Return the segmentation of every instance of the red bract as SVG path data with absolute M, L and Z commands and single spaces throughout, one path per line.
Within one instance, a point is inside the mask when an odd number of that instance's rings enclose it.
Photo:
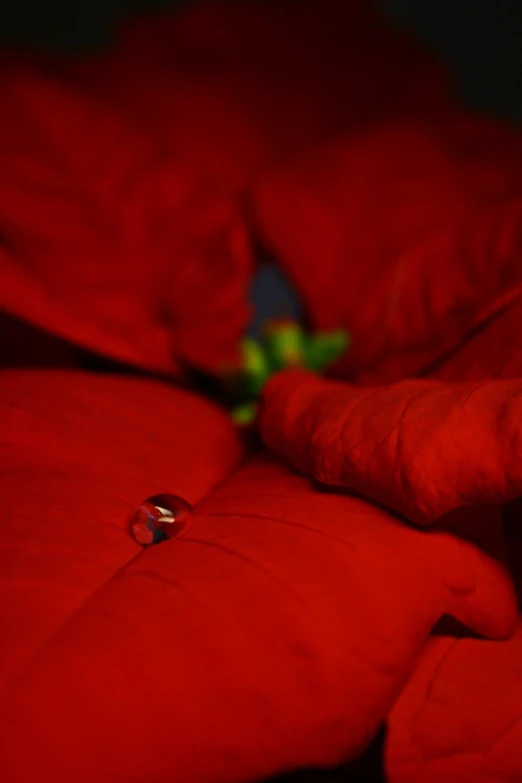
M 522 344 L 520 327 L 522 323 L 522 298 L 518 297 L 510 306 L 503 309 L 493 318 L 483 323 L 476 332 L 462 341 L 457 350 L 453 351 L 436 366 L 432 368 L 432 376 L 442 380 L 480 381 L 489 378 L 506 378 L 514 379 L 522 377 Z
M 520 747 L 520 661 L 522 638 L 520 627 L 509 641 L 493 645 L 482 640 L 448 635 L 432 639 L 390 715 L 386 755 L 386 772 L 390 783 L 438 783 L 442 778 L 449 783 L 501 783 L 522 778 Z M 492 376 L 521 378 L 522 372 L 522 348 L 520 327 L 521 305 L 519 300 L 489 323 L 448 358 L 436 372 L 440 379 L 468 378 L 476 382 Z M 509 526 L 513 531 L 507 542 L 512 570 L 520 597 L 522 551 L 520 541 L 522 522 L 521 506 L 519 500 L 509 505 Z
M 442 780 L 452 783 L 505 783 L 522 778 L 521 741 L 521 713 L 522 693 L 520 673 L 520 660 L 522 652 L 522 629 L 519 625 L 515 636 L 508 642 L 489 644 L 481 640 L 436 637 L 430 641 L 415 672 L 391 714 L 387 758 L 387 779 L 392 783 L 438 783 Z
M 44 370 L 0 372 L 0 549 L 0 705 L 5 718 L 0 745 L 0 780 L 13 783 L 245 783 L 306 766 L 326 766 L 357 757 L 388 718 L 387 770 L 391 783 L 505 783 L 520 780 L 520 633 L 515 585 L 519 575 L 522 392 L 521 141 L 517 132 L 458 111 L 440 69 L 402 35 L 392 31 L 362 1 L 248 2 L 203 4 L 128 27 L 111 53 L 68 61 L 3 59 L 0 68 L 0 302 L 13 346 L 3 357 L 16 367 L 35 360 Z M 260 417 L 261 433 L 271 452 L 245 448 L 226 411 L 190 391 L 157 381 L 74 371 L 77 344 L 121 362 L 180 379 L 187 364 L 212 373 L 232 365 L 250 313 L 246 295 L 253 269 L 250 247 L 259 241 L 271 248 L 302 298 L 311 328 L 347 328 L 353 345 L 334 373 L 364 386 L 293 372 L 275 377 L 265 390 Z M 186 501 L 194 512 L 169 540 L 144 549 L 131 537 L 132 522 L 145 523 L 138 536 L 145 545 Z M 506 555 L 501 504 L 514 499 L 506 517 L 512 534 Z M 46 331 L 37 341 L 26 321 Z M 46 363 L 70 368 L 52 373 Z
M 522 494 L 521 438 L 522 402 L 522 382 L 491 380 L 478 383 L 454 384 L 431 381 L 411 380 L 383 387 L 362 388 L 339 382 L 325 381 L 301 371 L 290 371 L 277 375 L 264 389 L 260 419 L 262 437 L 268 446 L 288 459 L 293 466 L 324 483 L 354 491 L 405 516 L 408 520 L 425 525 L 458 508 L 480 503 L 506 503 Z
M 314 0 L 304 3 L 293 0 L 280 0 L 277 5 L 247 1 L 240 4 L 204 3 L 130 24 L 110 57 L 85 59 L 67 66 L 67 71 L 88 90 L 117 106 L 131 122 L 181 152 L 183 158 L 217 178 L 226 189 L 242 192 L 273 163 L 291 157 L 311 143 L 375 123 L 384 116 L 411 110 L 429 114 L 452 105 L 451 91 L 444 70 L 407 35 L 390 27 L 367 3 L 356 0 Z
M 522 681 L 520 675 L 520 663 L 522 651 L 522 628 L 519 622 L 516 632 L 510 640 L 492 645 L 481 639 L 441 636 L 430 640 L 413 674 L 390 714 L 386 759 L 387 778 L 392 783 L 437 783 L 442 779 L 450 783 L 505 783 L 522 778 L 522 757 L 520 751 L 522 736 Z M 511 551 L 516 553 L 515 566 L 520 584 L 520 542 L 512 539 L 509 543 Z
M 334 493 L 321 493 L 270 455 L 251 457 L 234 473 L 242 452 L 228 418 L 212 405 L 189 394 L 148 381 L 93 377 L 83 373 L 14 372 L 3 375 L 0 397 L 6 451 L 2 459 L 2 507 L 3 593 L 0 622 L 10 632 L 1 636 L 2 707 L 8 717 L 0 746 L 0 768 L 4 780 L 85 781 L 170 780 L 173 774 L 185 783 L 247 781 L 308 764 L 329 765 L 358 754 L 386 715 L 434 623 L 448 612 L 479 633 L 498 638 L 509 636 L 515 621 L 514 594 L 494 535 L 496 514 L 473 514 L 471 529 L 483 524 L 490 533 L 486 549 L 442 531 L 427 533 L 410 528 L 368 502 Z M 176 538 L 143 551 L 126 531 L 129 514 L 148 494 L 172 490 L 197 505 L 189 529 Z M 130 741 L 139 725 L 139 742 Z
M 237 346 L 249 318 L 246 294 L 251 265 L 249 243 L 235 207 L 206 176 L 189 165 L 176 152 L 137 131 L 113 109 L 35 67 L 4 64 L 1 70 L 0 95 L 5 117 L 0 127 L 0 174 L 3 184 L 0 196 L 0 304 L 6 310 L 70 341 L 124 362 L 167 373 L 180 373 L 180 362 L 212 370 L 237 359 Z
M 518 262 L 522 239 L 522 142 L 515 132 L 489 121 L 453 113 L 429 122 L 409 116 L 371 131 L 318 147 L 290 164 L 273 170 L 260 183 L 253 197 L 258 230 L 302 292 L 312 324 L 321 328 L 345 327 L 353 336 L 353 347 L 336 370 L 338 375 L 367 383 L 392 381 L 423 371 L 461 341 L 472 330 L 516 299 L 522 291 L 522 270 Z
M 424 113 L 429 105 L 450 106 L 444 75 L 407 37 L 392 32 L 362 3 L 310 3 L 295 29 L 295 2 L 286 2 L 277 8 L 260 4 L 201 6 L 130 27 L 110 53 L 67 61 L 3 58 L 0 69 L 0 97 L 4 115 L 0 132 L 0 174 L 3 184 L 0 199 L 0 305 L 15 315 L 86 348 L 147 369 L 178 375 L 186 362 L 211 373 L 238 360 L 237 345 L 248 321 L 247 290 L 251 270 L 250 245 L 239 204 L 257 177 L 276 161 L 345 128 L 350 129 L 407 106 Z M 341 89 L 346 100 L 336 100 Z

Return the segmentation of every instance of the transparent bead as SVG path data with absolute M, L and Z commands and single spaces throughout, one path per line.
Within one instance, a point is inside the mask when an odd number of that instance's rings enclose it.
M 137 509 L 133 515 L 131 522 L 131 531 L 134 538 L 141 545 L 148 546 L 176 536 L 186 527 L 192 515 L 192 508 L 188 502 L 179 496 L 168 494 L 161 494 L 147 498 Z

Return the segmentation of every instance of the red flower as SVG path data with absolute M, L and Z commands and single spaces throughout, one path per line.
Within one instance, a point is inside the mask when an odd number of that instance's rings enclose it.
M 0 532 L 1 536 L 0 669 L 3 716 L 0 777 L 10 783 L 128 782 L 240 783 L 305 766 L 326 766 L 357 757 L 386 719 L 390 724 L 385 763 L 392 783 L 522 779 L 519 734 L 519 560 L 514 536 L 505 547 L 502 505 L 507 503 L 515 537 L 522 479 L 519 462 L 522 376 L 520 231 L 521 149 L 519 136 L 495 124 L 461 114 L 436 66 L 376 20 L 362 1 L 309 3 L 293 36 L 295 4 L 216 4 L 165 17 L 125 33 L 113 53 L 70 63 L 3 60 L 0 84 L 3 118 L 0 130 L 0 303 L 9 313 L 67 341 L 164 377 L 160 380 L 92 373 L 70 370 L 3 370 L 0 376 Z M 268 448 L 245 447 L 226 410 L 177 384 L 188 366 L 212 373 L 233 362 L 247 321 L 254 233 L 273 249 L 304 300 L 312 326 L 349 329 L 354 347 L 329 381 L 296 371 L 279 375 L 264 390 L 259 429 Z M 191 521 L 166 542 L 143 549 L 129 533 L 129 519 L 147 497 L 174 493 L 195 508 Z

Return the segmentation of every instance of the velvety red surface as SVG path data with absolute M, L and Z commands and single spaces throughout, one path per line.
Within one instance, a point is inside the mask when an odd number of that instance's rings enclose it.
M 362 387 L 289 373 L 273 380 L 266 389 L 261 421 L 264 440 L 298 469 L 326 483 L 361 493 L 418 524 L 432 523 L 467 537 L 475 523 L 473 505 L 462 528 L 459 507 L 475 503 L 505 503 L 521 494 L 519 470 L 521 373 L 520 307 L 520 135 L 489 122 L 456 114 L 439 123 L 403 122 L 319 149 L 266 178 L 255 197 L 259 227 L 308 297 L 309 317 L 321 327 L 343 324 L 354 334 L 354 350 L 336 367 L 336 375 L 362 381 Z M 498 783 L 522 776 L 518 736 L 518 658 L 519 632 L 509 641 L 497 644 L 445 635 L 431 640 L 420 664 L 391 712 L 386 754 L 387 775 L 393 783 L 437 783 L 441 780 Z M 491 531 L 501 525 L 499 516 L 481 522 L 480 546 L 489 550 Z M 518 582 L 519 547 L 510 567 Z M 419 372 L 425 379 L 400 380 Z
M 483 640 L 434 637 L 428 644 L 418 666 L 391 715 L 387 755 L 387 779 L 404 783 L 438 783 L 443 780 L 452 783 L 463 781 L 480 781 L 486 783 L 502 783 L 519 780 L 522 775 L 520 706 L 522 698 L 520 670 L 520 660 L 522 649 L 522 630 L 519 626 L 511 641 L 489 644 Z
M 260 231 L 302 291 L 312 323 L 322 328 L 344 325 L 353 335 L 353 348 L 337 369 L 337 374 L 366 383 L 390 382 L 425 370 L 444 353 L 455 348 L 466 334 L 521 295 L 522 269 L 518 259 L 521 241 L 522 139 L 514 130 L 456 111 L 429 121 L 411 117 L 308 151 L 301 160 L 271 172 L 260 184 L 254 196 L 254 208 Z
M 130 24 L 111 55 L 66 65 L 71 81 L 120 110 L 127 120 L 180 151 L 184 158 L 207 172 L 231 192 L 246 191 L 254 178 L 262 175 L 274 162 L 289 159 L 312 143 L 346 132 L 351 134 L 386 117 L 412 112 L 430 116 L 453 105 L 453 92 L 443 68 L 404 31 L 395 29 L 363 0 L 281 0 L 275 3 L 245 1 L 240 4 L 205 3 Z
M 520 753 L 520 670 L 521 638 L 520 621 L 515 634 L 507 641 L 492 645 L 481 639 L 465 639 L 448 636 L 431 639 L 415 671 L 391 712 L 386 753 L 386 777 L 393 783 L 436 783 L 443 779 L 451 783 L 466 781 L 486 783 L 505 783 L 522 778 L 522 757 Z M 520 339 L 521 306 L 519 301 L 482 329 L 437 370 L 437 377 L 451 381 L 458 377 L 472 381 L 483 380 L 485 375 L 513 378 L 522 376 L 522 345 Z M 514 528 L 506 539 L 509 560 L 520 603 L 522 582 L 521 505 L 518 499 L 508 509 Z
M 357 387 L 344 382 L 325 381 L 305 372 L 291 371 L 278 375 L 266 385 L 263 395 L 260 424 L 262 436 L 268 446 L 288 459 L 295 468 L 327 484 L 357 492 L 419 524 L 429 524 L 451 511 L 479 503 L 506 503 L 522 495 L 522 469 L 520 464 L 522 407 L 522 382 L 493 380 L 458 384 L 416 379 L 378 387 Z
M 12 313 L 90 349 L 148 369 L 180 375 L 184 362 L 212 372 L 237 361 L 237 341 L 247 325 L 246 286 L 252 264 L 244 226 L 247 216 L 236 200 L 273 161 L 288 157 L 315 140 L 376 121 L 382 115 L 412 108 L 424 113 L 451 103 L 441 70 L 406 36 L 390 30 L 364 3 L 333 0 L 303 4 L 290 0 L 277 4 L 251 3 L 206 5 L 130 24 L 110 53 L 65 62 L 3 56 L 0 66 L 0 100 L 4 117 L 0 129 L 0 231 L 2 235 L 0 305 Z
M 4 780 L 83 781 L 243 781 L 308 764 L 331 764 L 358 754 L 385 716 L 434 622 L 449 612 L 481 634 L 504 638 L 514 626 L 515 608 L 508 573 L 497 557 L 443 531 L 426 534 L 412 529 L 363 499 L 320 492 L 268 454 L 250 458 L 230 477 L 242 453 L 227 417 L 207 402 L 155 383 L 66 372 L 10 372 L 3 375 L 1 389 L 3 430 L 2 485 L 2 593 L 10 599 L 2 603 L 2 710 L 9 718 L 3 728 L 0 762 Z M 132 541 L 126 527 L 129 514 L 145 495 L 169 489 L 197 504 L 192 527 L 178 538 L 145 551 Z
M 7 311 L 86 348 L 144 368 L 179 375 L 185 362 L 214 372 L 224 364 L 237 362 L 237 344 L 248 322 L 247 282 L 251 269 L 251 253 L 243 223 L 234 204 L 205 172 L 194 167 L 174 148 L 135 128 L 117 109 L 85 93 L 49 68 L 8 60 L 0 64 L 0 100 L 4 117 L 0 127 L 0 232 L 3 240 L 0 249 L 0 305 Z
M 1 65 L 0 192 L 0 306 L 12 315 L 65 340 L 38 347 L 40 369 L 0 371 L 0 704 L 3 717 L 0 778 L 8 783 L 242 783 L 307 765 L 331 765 L 357 756 L 387 719 L 386 771 L 392 783 L 511 783 L 520 779 L 519 553 L 513 537 L 505 543 L 501 506 L 520 497 L 522 150 L 519 133 L 457 109 L 442 72 L 404 36 L 391 30 L 360 2 L 312 2 L 296 17 L 296 2 L 213 4 L 128 27 L 111 53 L 67 63 L 4 57 Z M 312 325 L 350 328 L 354 347 L 327 381 L 296 372 L 279 375 L 265 389 L 260 424 L 267 451 L 244 447 L 226 412 L 196 393 L 163 381 L 76 371 L 73 343 L 130 365 L 179 378 L 187 364 L 213 373 L 234 360 L 249 313 L 246 293 L 253 267 L 252 248 L 258 240 L 272 248 L 303 299 Z M 145 497 L 162 492 L 180 494 L 196 507 L 191 526 L 177 538 L 143 551 L 128 534 L 129 515 Z M 14 350 L 20 368 L 31 332 L 9 330 Z M 46 357 L 71 369 L 46 370 Z

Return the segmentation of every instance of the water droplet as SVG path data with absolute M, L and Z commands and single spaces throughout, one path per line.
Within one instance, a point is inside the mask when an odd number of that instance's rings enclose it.
M 170 494 L 161 494 L 152 496 L 143 501 L 133 514 L 131 521 L 131 531 L 134 539 L 143 546 L 148 546 L 177 536 L 187 525 L 192 515 L 192 508 L 188 502 L 179 496 Z

